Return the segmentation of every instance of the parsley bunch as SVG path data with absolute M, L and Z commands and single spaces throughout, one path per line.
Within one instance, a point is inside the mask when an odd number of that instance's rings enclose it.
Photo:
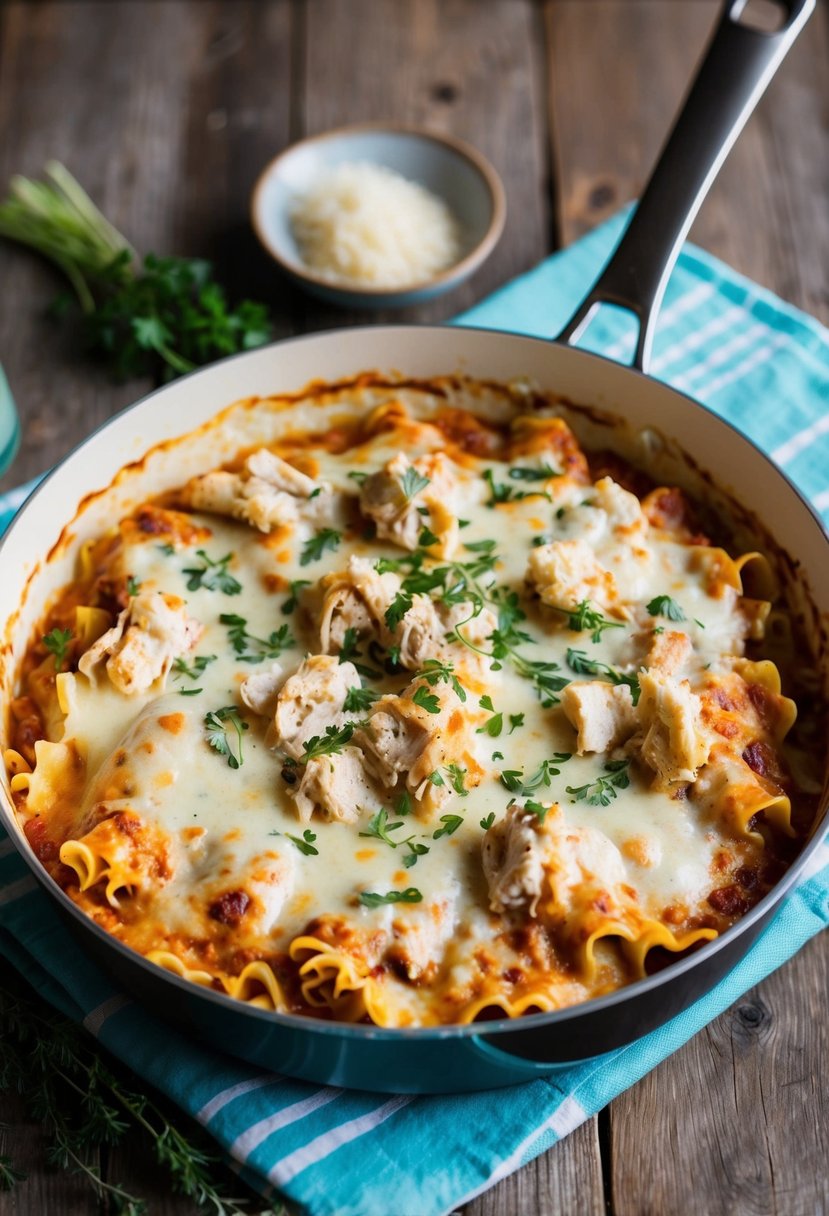
M 53 262 L 69 280 L 82 313 L 84 333 L 89 346 L 119 378 L 146 375 L 165 380 L 227 355 L 261 345 L 270 339 L 270 326 L 265 306 L 245 300 L 231 309 L 221 286 L 213 279 L 211 266 L 205 260 L 147 255 L 142 263 L 126 239 L 106 220 L 80 185 L 62 165 L 52 161 L 45 166 L 46 182 L 13 177 L 8 198 L 0 206 L 0 236 L 25 244 Z M 55 315 L 64 314 L 74 301 L 68 292 L 58 300 Z

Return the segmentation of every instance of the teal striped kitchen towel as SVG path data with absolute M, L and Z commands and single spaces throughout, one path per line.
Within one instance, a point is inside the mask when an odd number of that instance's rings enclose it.
M 86 1027 L 105 1047 L 198 1119 L 214 1135 L 244 1179 L 264 1194 L 279 1194 L 306 1216 L 444 1216 L 541 1153 L 650 1070 L 829 923 L 829 847 L 826 843 L 752 950 L 714 990 L 661 1029 L 615 1053 L 508 1090 L 447 1097 L 386 1096 L 313 1085 L 266 1073 L 193 1043 L 145 1013 L 80 954 L 8 838 L 0 840 L 0 952 L 55 1006 Z M 817 323 L 690 244 L 683 251 L 670 282 L 656 336 L 652 373 L 696 397 L 733 422 L 780 463 L 821 512 L 829 516 L 829 333 Z M 540 335 L 552 335 L 563 324 L 607 256 L 624 222 L 620 216 L 478 305 L 458 322 Z M 634 344 L 630 322 L 607 308 L 594 318 L 582 344 L 620 359 L 629 358 Z M 0 526 L 6 526 L 25 490 L 0 502 Z

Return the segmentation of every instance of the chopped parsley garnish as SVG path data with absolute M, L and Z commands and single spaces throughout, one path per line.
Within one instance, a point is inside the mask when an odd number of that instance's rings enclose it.
M 549 492 L 542 490 L 519 491 L 507 483 L 499 483 L 495 481 L 495 470 L 488 469 L 482 474 L 490 490 L 490 496 L 485 505 L 492 508 L 500 504 L 516 501 L 532 496 L 542 496 L 550 500 Z M 518 467 L 509 470 L 509 476 L 515 480 L 536 481 L 545 480 L 549 477 L 559 475 L 552 471 L 545 473 L 540 471 Z
M 634 674 L 622 673 L 611 666 L 598 660 L 590 659 L 584 651 L 568 648 L 566 657 L 569 668 L 578 674 L 605 675 L 610 682 L 617 685 L 627 685 L 631 691 L 631 698 L 634 705 L 638 704 L 640 689 L 638 675 Z
M 509 715 L 510 727 L 509 734 L 511 734 L 518 728 L 524 725 L 525 714 L 523 712 Z
M 396 814 L 406 816 L 410 814 L 412 807 L 410 794 L 404 790 L 400 795 L 395 805 L 394 809 Z
M 452 814 L 448 814 L 440 817 L 440 821 L 443 826 L 433 832 L 433 839 L 438 839 L 444 836 L 452 835 L 463 824 L 463 817 Z
M 403 857 L 403 864 L 405 868 L 410 868 L 416 864 L 419 857 L 429 853 L 429 846 L 419 842 L 416 842 L 410 837 L 411 842 L 410 847 L 411 851 Z
M 132 575 L 129 575 L 126 581 L 126 588 L 128 596 L 133 597 L 137 595 L 141 586 L 141 582 Z
M 455 792 L 461 796 L 467 796 L 468 792 L 465 786 L 465 781 L 468 771 L 467 769 L 455 763 L 451 763 L 445 766 L 445 771 L 449 777 L 450 783 Z
M 389 812 L 385 809 L 381 809 L 370 819 L 367 830 L 360 832 L 360 836 L 378 839 L 395 850 L 398 846 L 409 846 L 409 853 L 404 856 L 403 863 L 406 868 L 410 868 L 416 864 L 419 857 L 429 852 L 429 847 L 416 841 L 414 833 L 405 839 L 394 840 L 390 837 L 389 833 L 404 826 L 402 820 L 395 822 L 389 822 Z M 408 814 L 409 806 L 404 811 L 400 809 L 401 799 L 395 809 L 398 814 Z
M 209 746 L 227 758 L 228 766 L 234 769 L 240 768 L 243 762 L 242 751 L 242 735 L 248 728 L 248 723 L 240 717 L 238 709 L 234 706 L 227 706 L 218 710 L 208 712 L 204 717 L 205 732 Z M 228 725 L 235 731 L 238 755 L 234 752 L 232 742 L 227 733 Z
M 418 541 L 419 546 L 427 548 L 440 543 L 440 538 L 428 526 L 424 526 L 419 536 Z
M 399 482 L 405 499 L 407 503 L 430 484 L 430 479 L 420 474 L 414 466 L 408 466 Z
M 73 636 L 72 631 L 68 629 L 60 629 L 56 627 L 41 638 L 45 647 L 54 657 L 54 665 L 57 672 L 62 671 Z
M 217 655 L 208 655 L 206 656 L 195 656 L 191 664 L 181 657 L 175 659 L 173 663 L 174 681 L 184 676 L 194 681 L 200 678 L 209 664 L 217 659 Z
M 560 472 L 554 469 L 549 464 L 545 463 L 538 468 L 522 466 L 515 466 L 509 469 L 508 476 L 513 480 L 533 482 L 542 481 L 561 476 Z
M 198 549 L 195 554 L 202 559 L 202 565 L 183 569 L 182 573 L 189 576 L 187 583 L 187 589 L 192 592 L 201 588 L 208 590 L 218 590 L 227 595 L 236 595 L 242 592 L 242 584 L 228 572 L 228 566 L 235 556 L 232 552 L 219 559 L 211 559 L 204 549 Z
M 352 738 L 355 728 L 360 724 L 353 722 L 349 722 L 338 728 L 334 725 L 327 727 L 323 736 L 313 736 L 303 744 L 304 751 L 299 763 L 306 763 L 312 759 L 327 755 L 332 755 L 340 753 Z
M 389 891 L 385 894 L 379 894 L 371 892 L 360 892 L 359 901 L 364 907 L 373 908 L 394 903 L 420 903 L 423 898 L 422 893 L 413 886 L 402 891 L 394 890 Z
M 461 702 L 466 702 L 467 694 L 454 672 L 454 665 L 450 662 L 445 662 L 435 659 L 429 659 L 424 662 L 422 669 L 413 675 L 412 679 L 423 679 L 432 689 L 439 683 L 446 683 L 450 685 Z
M 359 833 L 361 837 L 377 838 L 392 848 L 397 848 L 398 844 L 405 842 L 394 841 L 387 834 L 403 826 L 402 820 L 397 822 L 389 822 L 389 813 L 385 808 L 381 808 L 370 820 L 366 830 Z
M 175 546 L 169 542 L 158 544 L 157 547 L 165 556 L 172 556 L 175 552 Z
M 321 528 L 303 545 L 300 561 L 300 566 L 305 566 L 315 561 L 320 560 L 326 551 L 336 552 L 342 540 L 342 533 L 330 528 Z
M 428 777 L 428 781 L 436 787 L 441 787 L 445 785 L 444 779 L 443 778 L 438 770 L 434 770 Z
M 284 602 L 281 607 L 282 614 L 291 615 L 297 607 L 299 594 L 304 586 L 311 586 L 311 580 L 298 579 L 290 581 L 289 597 Z
M 603 631 L 608 629 L 624 627 L 621 622 L 613 621 L 603 616 L 601 612 L 591 606 L 589 600 L 582 600 L 573 611 L 567 612 L 569 629 L 577 632 L 592 631 L 591 641 L 599 644 Z
M 488 815 L 480 820 L 480 827 L 486 831 L 491 828 L 495 820 L 495 812 L 490 812 Z
M 479 700 L 480 707 L 489 711 L 492 715 L 481 727 L 477 728 L 476 733 L 486 734 L 493 738 L 499 737 L 503 728 L 503 713 L 494 711 L 494 705 L 489 695 L 484 695 Z
M 630 784 L 629 770 L 630 759 L 611 761 L 604 765 L 604 772 L 608 774 L 580 787 L 566 787 L 566 792 L 571 795 L 574 802 L 584 801 L 593 806 L 608 806 L 618 795 L 618 790 L 627 788 Z
M 203 692 L 203 688 L 199 687 L 197 688 L 182 689 L 178 690 L 180 695 L 185 696 L 194 696 L 199 694 Z
M 401 589 L 395 596 L 385 611 L 384 617 L 387 628 L 393 632 L 401 622 L 412 606 L 413 598 L 411 593 Z
M 357 713 L 367 711 L 378 698 L 379 694 L 368 688 L 354 686 L 348 689 L 343 706 L 344 712 L 353 712 Z
M 505 770 L 500 773 L 500 779 L 505 788 L 520 797 L 527 797 L 542 786 L 550 787 L 552 777 L 560 774 L 560 765 L 567 762 L 571 757 L 571 753 L 554 753 L 553 757 L 542 761 L 534 773 L 525 780 L 523 770 Z
M 297 645 L 287 623 L 271 633 L 267 639 L 259 638 L 247 632 L 247 620 L 236 614 L 223 614 L 219 618 L 220 622 L 227 627 L 229 639 L 239 661 L 255 663 L 268 659 L 277 659 L 284 650 Z
M 363 483 L 369 475 L 366 471 L 352 470 L 347 473 L 348 478 L 355 481 L 359 486 Z
M 426 686 L 420 684 L 412 696 L 413 702 L 431 714 L 440 714 L 440 700 L 435 693 L 430 692 Z
M 316 835 L 312 830 L 306 829 L 303 833 L 302 839 L 289 833 L 285 833 L 286 837 L 298 848 L 300 852 L 307 856 L 314 856 L 319 854 L 319 850 L 315 847 Z
M 661 616 L 672 621 L 679 622 L 686 619 L 684 612 L 674 599 L 667 595 L 662 595 L 654 598 L 646 605 L 647 612 L 652 616 Z
M 540 823 L 543 823 L 550 808 L 534 800 L 527 800 L 524 805 L 524 810 L 535 815 Z

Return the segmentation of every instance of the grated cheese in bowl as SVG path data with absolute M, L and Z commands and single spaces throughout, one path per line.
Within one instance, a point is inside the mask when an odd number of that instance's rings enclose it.
M 367 162 L 343 162 L 319 176 L 307 191 L 296 197 L 290 211 L 291 227 L 304 265 L 330 281 L 382 288 L 415 285 L 452 266 L 462 255 L 459 224 L 447 204 L 424 187 L 383 166 Z

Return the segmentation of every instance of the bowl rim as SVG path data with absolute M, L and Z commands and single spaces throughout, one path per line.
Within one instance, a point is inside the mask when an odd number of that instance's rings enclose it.
M 499 240 L 504 227 L 507 209 L 505 190 L 500 175 L 488 159 L 468 142 L 456 136 L 409 124 L 378 121 L 366 121 L 333 128 L 292 142 L 265 165 L 258 176 L 251 195 L 250 220 L 260 244 L 281 268 L 291 275 L 333 293 L 385 300 L 450 285 L 457 279 L 471 273 L 485 260 Z M 491 202 L 491 215 L 486 232 L 473 248 L 462 258 L 436 274 L 412 283 L 390 287 L 363 285 L 330 279 L 286 257 L 270 239 L 261 220 L 262 202 L 265 187 L 282 162 L 303 146 L 371 132 L 415 137 L 443 146 L 467 161 L 482 178 Z

